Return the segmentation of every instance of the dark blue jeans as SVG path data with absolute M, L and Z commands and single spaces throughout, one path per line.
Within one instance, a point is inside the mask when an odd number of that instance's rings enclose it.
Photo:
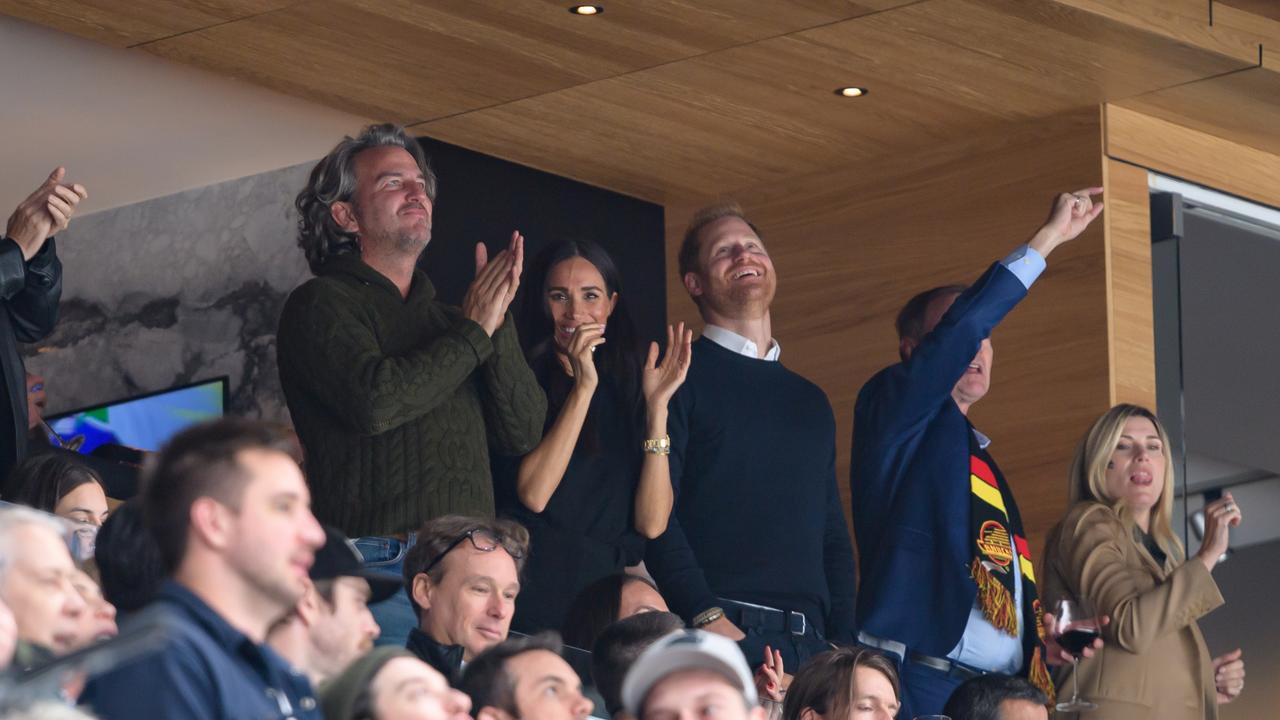
M 418 621 L 406 592 L 401 592 L 384 601 L 369 606 L 381 633 L 375 644 L 404 647 L 411 629 L 418 627 Z M 405 555 L 416 539 L 411 533 L 407 542 L 396 538 L 372 536 L 356 538 L 353 542 L 363 557 L 365 568 L 402 576 Z

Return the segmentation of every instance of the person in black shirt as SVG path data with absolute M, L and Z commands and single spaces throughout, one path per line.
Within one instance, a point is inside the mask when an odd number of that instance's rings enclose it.
M 507 467 L 503 510 L 530 529 L 531 555 L 512 627 L 524 633 L 561 628 L 570 602 L 587 584 L 641 561 L 645 541 L 664 532 L 673 502 L 668 465 L 667 402 L 685 378 L 689 365 L 691 332 L 668 326 L 668 352 L 660 364 L 658 343 L 651 343 L 643 368 L 616 266 L 605 250 L 590 241 L 565 241 L 543 251 L 532 268 L 520 319 L 530 364 L 548 396 L 547 422 L 541 442 L 513 468 Z
M 47 336 L 56 324 L 62 286 L 61 264 L 57 257 L 53 234 L 66 228 L 80 201 L 88 196 L 81 184 L 64 184 L 65 169 L 58 166 L 34 192 L 20 203 L 9 218 L 0 245 L 0 303 L 6 312 L 0 312 L 0 429 L 0 487 L 13 466 L 25 458 L 27 449 L 27 402 L 25 388 L 25 369 L 16 342 L 36 342 Z
M 679 252 L 679 266 L 683 283 L 706 323 L 693 348 L 693 363 L 686 382 L 671 401 L 671 481 L 677 499 L 667 532 L 647 545 L 646 563 L 670 607 L 694 626 L 736 639 L 751 664 L 759 664 L 767 647 L 782 654 L 784 668 L 794 668 L 832 642 L 853 643 L 855 582 L 853 553 L 835 477 L 835 419 L 824 390 L 779 362 L 781 348 L 772 334 L 770 307 L 778 283 L 765 243 L 738 206 L 709 207 L 694 215 Z

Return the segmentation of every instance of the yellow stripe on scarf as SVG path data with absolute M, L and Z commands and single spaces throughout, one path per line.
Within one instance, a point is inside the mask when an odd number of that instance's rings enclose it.
M 976 475 L 971 475 L 971 482 L 972 492 L 984 501 L 1000 510 L 1007 517 L 1008 514 L 1003 501 L 1000 491 L 986 482 Z

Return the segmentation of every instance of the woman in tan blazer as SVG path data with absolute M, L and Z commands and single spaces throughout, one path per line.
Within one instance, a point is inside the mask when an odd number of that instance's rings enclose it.
M 1243 688 L 1244 669 L 1238 650 L 1212 660 L 1195 620 L 1224 603 L 1210 572 L 1228 545 L 1228 528 L 1239 524 L 1242 515 L 1229 493 L 1207 506 L 1204 541 L 1197 555 L 1185 562 L 1181 544 L 1172 529 L 1173 469 L 1167 434 L 1151 411 L 1132 405 L 1118 405 L 1096 421 L 1080 445 L 1070 475 L 1071 506 L 1065 518 L 1050 533 L 1046 546 L 1044 595 L 1051 611 L 1053 602 L 1064 597 L 1080 600 L 1111 622 L 1101 628 L 1106 646 L 1078 664 L 1080 695 L 1098 704 L 1098 709 L 1085 715 L 1089 720 L 1198 720 L 1218 718 L 1218 705 L 1233 700 Z M 1059 688 L 1070 688 L 1072 669 L 1068 664 L 1056 678 Z

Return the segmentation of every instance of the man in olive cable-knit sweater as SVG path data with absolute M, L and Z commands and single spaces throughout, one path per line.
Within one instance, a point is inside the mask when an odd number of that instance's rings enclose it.
M 417 142 L 393 125 L 375 125 L 340 143 L 313 170 L 307 187 L 298 195 L 299 242 L 316 277 L 293 291 L 285 305 L 278 334 L 279 375 L 303 448 L 316 516 L 354 537 L 367 562 L 396 573 L 413 536 L 407 534 L 426 520 L 444 514 L 492 515 L 495 507 L 487 451 L 523 455 L 539 442 L 545 414 L 545 397 L 525 361 L 506 311 L 518 288 L 523 258 L 523 237 L 514 232 L 509 248 L 488 259 L 483 243 L 476 246 L 476 276 L 459 309 L 437 301 L 430 280 L 415 265 L 429 241 L 436 181 Z M 376 608 L 384 642 L 401 644 L 416 621 L 405 597 L 395 597 L 395 608 Z

